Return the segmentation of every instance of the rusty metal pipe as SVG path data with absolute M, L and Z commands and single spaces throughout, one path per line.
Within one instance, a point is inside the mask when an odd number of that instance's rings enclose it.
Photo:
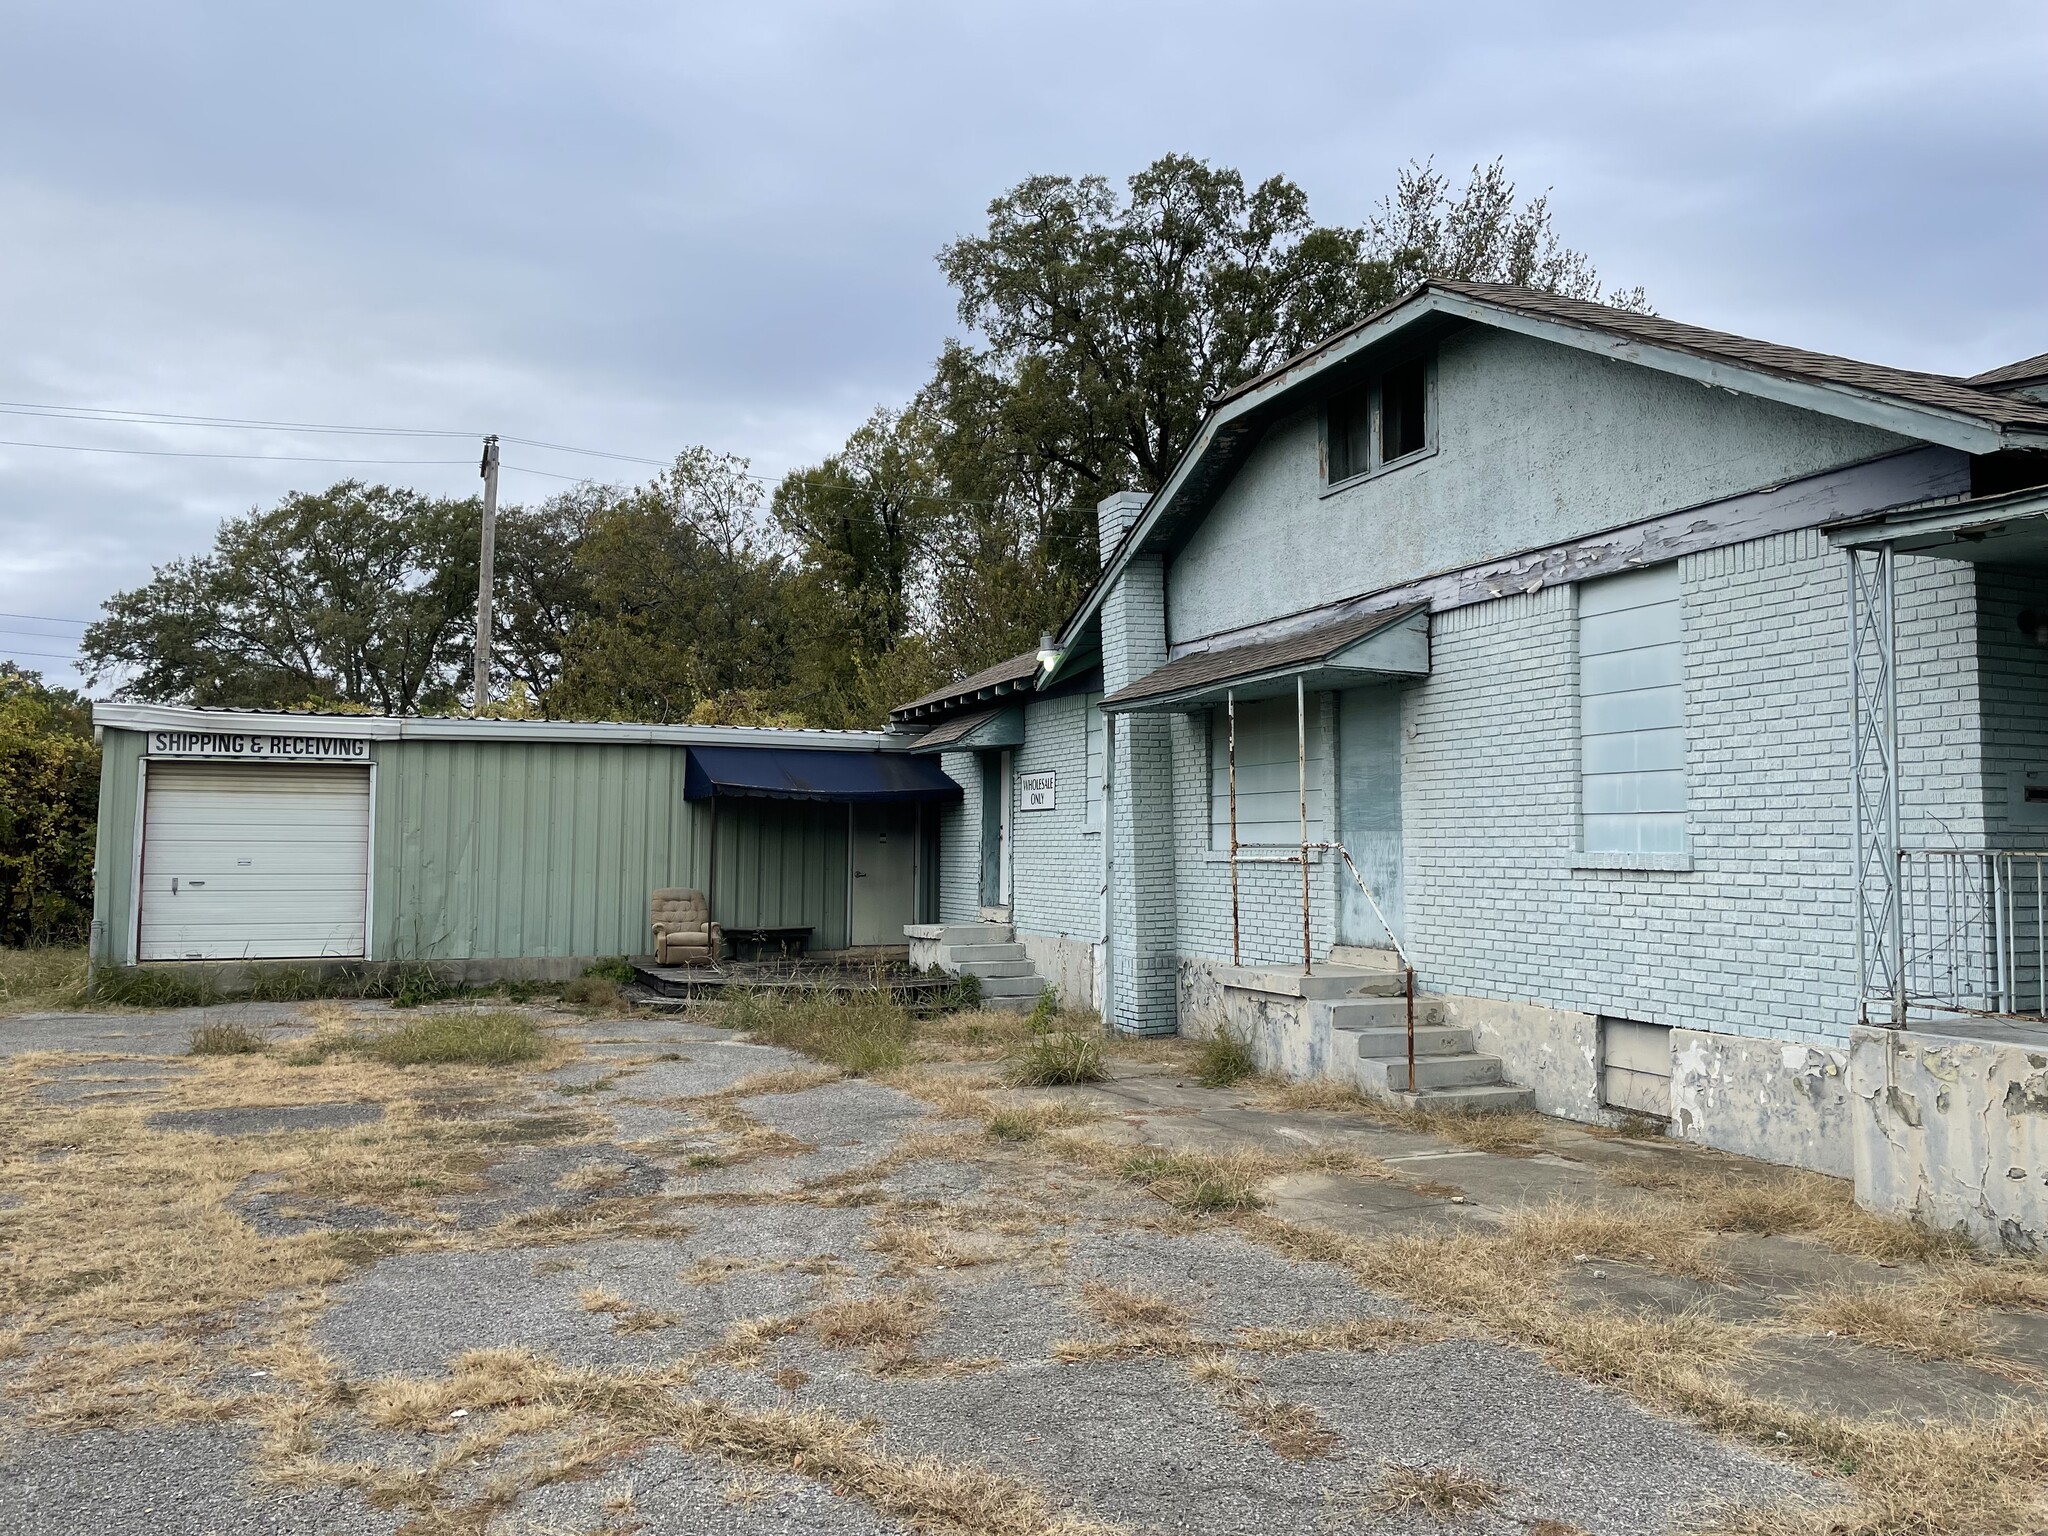
M 1239 864 L 1239 846 L 1237 812 L 1237 781 L 1235 761 L 1235 727 L 1234 690 L 1226 690 L 1226 700 L 1228 729 L 1227 742 L 1229 801 L 1229 837 L 1233 966 L 1241 966 Z
M 1415 972 L 1412 966 L 1405 966 L 1406 1017 L 1406 1038 L 1408 1077 L 1408 1089 L 1411 1094 L 1416 1093 L 1416 1053 L 1414 995 Z
M 1297 736 L 1299 795 L 1303 964 L 1305 976 L 1312 974 L 1312 953 L 1311 942 L 1308 821 L 1306 799 L 1306 755 L 1305 684 L 1301 675 L 1297 673 Z

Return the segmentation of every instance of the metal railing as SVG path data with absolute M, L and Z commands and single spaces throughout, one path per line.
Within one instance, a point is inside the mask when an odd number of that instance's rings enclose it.
M 2048 1015 L 2048 851 L 1911 848 L 1900 850 L 1898 886 L 1903 933 L 1902 992 L 1907 1005 L 1962 1013 Z

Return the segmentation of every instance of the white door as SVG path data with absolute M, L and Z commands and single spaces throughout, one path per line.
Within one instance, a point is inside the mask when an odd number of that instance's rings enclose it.
M 915 883 L 918 817 L 915 806 L 854 804 L 851 808 L 851 882 L 850 943 L 855 946 L 899 945 L 906 942 L 904 928 L 915 920 Z
M 141 960 L 363 957 L 368 894 L 369 772 L 362 767 L 225 765 L 157 761 L 147 768 L 138 955 Z

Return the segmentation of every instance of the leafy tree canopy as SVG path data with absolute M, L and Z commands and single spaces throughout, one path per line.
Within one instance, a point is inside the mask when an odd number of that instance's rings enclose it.
M 0 945 L 82 941 L 90 920 L 99 753 L 92 736 L 89 703 L 77 693 L 45 685 L 39 674 L 0 660 Z

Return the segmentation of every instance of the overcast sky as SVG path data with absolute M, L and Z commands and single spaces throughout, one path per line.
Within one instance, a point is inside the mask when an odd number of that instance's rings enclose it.
M 0 401 L 512 434 L 659 458 L 693 442 L 742 453 L 770 475 L 827 453 L 876 403 L 904 401 L 955 324 L 933 253 L 977 225 L 988 199 L 1033 172 L 1128 174 L 1168 150 L 1300 182 L 1322 222 L 1362 222 L 1411 156 L 1457 171 L 1500 154 L 1526 192 L 1550 188 L 1558 227 L 1615 284 L 1644 284 L 1661 314 L 1888 363 L 1964 374 L 2048 349 L 2048 8 L 2037 3 L 1604 5 L 1121 3 L 783 4 L 114 4 L 0 2 Z M 358 466 L 0 448 L 0 651 L 66 682 L 78 627 L 99 605 L 167 559 L 206 548 L 219 519 L 352 473 L 460 495 L 475 489 L 475 442 L 100 425 L 7 414 L 0 440 L 164 450 L 458 461 Z M 534 499 L 565 483 L 530 473 L 640 475 L 630 466 L 520 448 L 508 452 L 507 498 Z

